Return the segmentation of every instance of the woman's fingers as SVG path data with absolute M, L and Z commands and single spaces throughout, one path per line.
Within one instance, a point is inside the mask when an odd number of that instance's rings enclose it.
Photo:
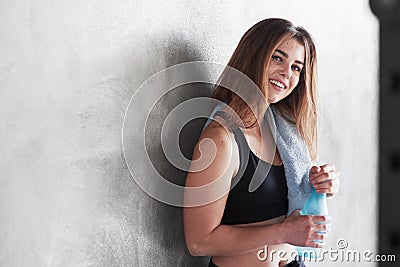
M 322 215 L 308 215 L 311 216 L 312 220 L 315 224 L 329 224 L 331 222 L 331 218 L 330 216 Z
M 321 170 L 320 172 L 316 173 L 310 173 L 310 180 L 311 182 L 316 184 L 334 179 L 340 176 L 340 172 L 335 170 L 330 170 L 332 171 L 326 172 Z
M 338 192 L 340 183 L 340 178 L 339 180 L 340 173 L 336 169 L 335 165 L 331 164 L 327 164 L 319 166 L 313 166 L 310 170 L 310 176 L 309 176 L 311 184 L 314 186 L 315 190 L 319 193 L 326 193 L 330 195 L 333 195 Z
M 324 240 L 327 238 L 329 229 L 330 229 L 330 217 L 326 216 L 312 216 L 315 223 L 313 228 L 314 232 L 310 239 L 308 241 L 310 245 L 310 247 L 314 247 L 319 248 L 324 246 Z
M 339 178 L 340 174 L 340 172 L 336 171 L 331 171 L 333 172 L 324 173 L 317 177 L 313 178 L 315 184 L 326 182 L 332 180 Z
M 327 173 L 332 171 L 336 171 L 336 166 L 332 164 L 323 164 L 325 165 L 317 166 L 312 166 L 312 168 L 310 170 L 310 177 L 317 176 L 322 173 Z
M 340 180 L 338 175 L 337 178 L 316 184 L 313 185 L 316 191 L 320 193 L 337 193 L 340 184 Z
M 295 245 L 305 246 L 312 247 L 322 247 L 323 243 L 327 236 L 330 226 L 331 217 L 322 215 L 303 215 L 299 216 L 298 211 L 295 211 L 286 219 L 284 223 L 287 227 L 286 226 L 286 231 L 294 233 L 289 235 L 290 237 L 289 243 Z

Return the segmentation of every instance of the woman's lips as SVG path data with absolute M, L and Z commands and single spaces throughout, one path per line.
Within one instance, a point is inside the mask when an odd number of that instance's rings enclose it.
M 270 84 L 274 87 L 273 88 L 280 92 L 283 92 L 286 88 L 286 86 L 282 83 L 276 80 L 271 79 L 269 80 Z

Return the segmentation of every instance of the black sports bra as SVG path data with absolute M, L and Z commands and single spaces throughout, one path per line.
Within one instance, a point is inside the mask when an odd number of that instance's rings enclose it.
M 231 190 L 229 192 L 221 224 L 241 224 L 258 222 L 267 220 L 278 217 L 282 215 L 286 215 L 288 211 L 288 192 L 283 165 L 280 166 L 272 165 L 258 158 L 250 149 L 242 131 L 238 128 L 233 130 L 235 138 L 239 148 L 240 164 L 238 174 L 232 180 Z M 252 179 L 258 180 L 263 179 L 262 183 L 255 191 L 249 192 L 250 183 Z M 260 164 L 256 170 L 258 162 Z

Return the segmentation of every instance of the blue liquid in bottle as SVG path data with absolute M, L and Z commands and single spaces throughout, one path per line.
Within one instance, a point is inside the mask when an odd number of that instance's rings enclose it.
M 317 193 L 313 186 L 312 193 L 302 209 L 301 212 L 302 215 L 328 215 L 328 210 L 326 198 L 326 194 Z M 306 258 L 318 258 L 320 254 L 320 248 L 304 247 L 297 246 L 296 250 L 301 257 Z M 316 242 L 322 243 L 322 240 L 313 240 Z

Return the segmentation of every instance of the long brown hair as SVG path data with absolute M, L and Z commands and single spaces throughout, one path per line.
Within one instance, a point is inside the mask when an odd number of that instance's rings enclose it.
M 305 64 L 300 74 L 300 78 L 297 86 L 287 97 L 276 103 L 272 104 L 278 112 L 280 112 L 285 119 L 296 125 L 298 131 L 305 141 L 311 157 L 315 159 L 317 152 L 317 113 L 316 68 L 317 62 L 315 45 L 311 35 L 305 29 L 300 26 L 295 26 L 289 21 L 283 19 L 271 18 L 260 21 L 249 29 L 243 36 L 227 65 L 241 72 L 251 79 L 261 92 L 264 97 L 263 99 L 256 98 L 256 94 L 251 94 L 248 88 L 240 88 L 241 92 L 239 95 L 231 90 L 221 86 L 217 86 L 212 96 L 213 97 L 228 104 L 236 113 L 242 121 L 243 125 L 248 128 L 254 127 L 259 119 L 263 116 L 268 106 L 266 102 L 268 94 L 268 67 L 274 52 L 284 39 L 290 37 L 294 38 L 305 47 Z M 254 104 L 253 111 L 240 96 L 242 93 L 250 96 L 252 106 Z M 220 76 L 224 79 L 224 73 Z

